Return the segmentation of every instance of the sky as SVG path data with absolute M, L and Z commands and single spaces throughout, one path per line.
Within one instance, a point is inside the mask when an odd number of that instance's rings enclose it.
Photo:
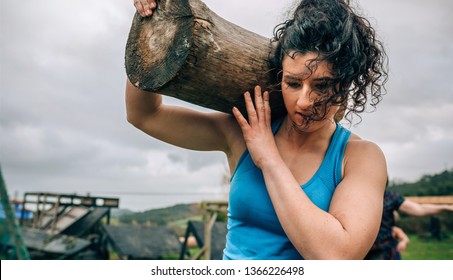
M 24 192 L 55 192 L 120 198 L 120 207 L 138 211 L 206 200 L 226 199 L 228 188 L 222 181 L 228 171 L 225 156 L 219 152 L 194 152 L 171 146 L 147 136 L 126 121 L 124 94 L 126 75 L 124 65 L 124 50 L 135 9 L 129 0 L 38 0 L 20 4 L 12 0 L 1 0 L 0 12 L 0 165 L 11 197 L 21 198 Z M 453 168 L 453 12 L 453 2 L 446 0 L 362 0 L 356 2 L 375 27 L 387 50 L 389 57 L 390 75 L 386 95 L 375 112 L 364 114 L 360 124 L 348 128 L 363 138 L 377 143 L 386 155 L 390 180 L 413 181 L 425 175 Z M 274 26 L 282 21 L 293 0 L 204 0 L 210 9 L 227 20 L 256 33 L 270 38 Z M 185 106 L 204 111 L 208 110 L 166 96 L 163 102 Z

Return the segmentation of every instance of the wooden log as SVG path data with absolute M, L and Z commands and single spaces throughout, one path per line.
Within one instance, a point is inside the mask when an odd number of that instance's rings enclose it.
M 156 9 L 151 17 L 143 18 L 136 12 L 132 23 L 126 47 L 125 60 L 126 72 L 130 81 L 136 86 L 144 90 L 170 96 L 198 105 L 219 111 L 230 113 L 233 106 L 237 107 L 245 114 L 245 108 L 243 97 L 243 92 L 249 91 L 253 94 L 254 85 L 259 85 L 264 89 L 270 89 L 270 73 L 267 61 L 271 50 L 271 44 L 269 39 L 244 29 L 222 18 L 214 13 L 201 0 L 160 0 Z M 275 91 L 270 93 L 272 114 L 273 118 L 286 112 L 280 91 Z

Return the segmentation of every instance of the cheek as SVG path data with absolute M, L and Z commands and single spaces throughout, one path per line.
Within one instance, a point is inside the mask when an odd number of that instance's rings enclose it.
M 297 95 L 291 93 L 287 91 L 289 90 L 282 90 L 282 96 L 285 104 L 288 108 L 288 105 L 290 105 L 296 102 L 297 102 Z

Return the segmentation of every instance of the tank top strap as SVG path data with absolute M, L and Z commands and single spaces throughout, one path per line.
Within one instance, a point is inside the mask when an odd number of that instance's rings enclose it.
M 350 136 L 351 132 L 339 124 L 337 122 L 336 128 L 324 160 L 326 164 L 322 164 L 322 168 L 325 170 L 322 170 L 321 175 L 323 181 L 327 181 L 328 185 L 337 186 L 341 182 L 342 178 L 342 167 L 345 149 Z

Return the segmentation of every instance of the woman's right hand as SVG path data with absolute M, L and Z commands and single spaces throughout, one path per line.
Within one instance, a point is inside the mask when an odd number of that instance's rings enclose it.
M 135 8 L 136 6 L 137 11 L 142 17 L 146 17 L 151 16 L 153 11 L 157 6 L 156 0 L 133 0 L 134 4 Z

